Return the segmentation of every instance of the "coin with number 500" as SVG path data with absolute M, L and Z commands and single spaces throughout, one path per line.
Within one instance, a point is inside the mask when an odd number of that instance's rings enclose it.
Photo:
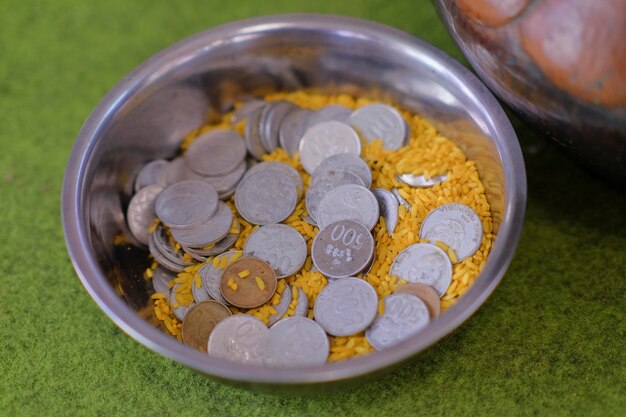
M 374 249 L 374 239 L 366 227 L 357 222 L 349 220 L 344 220 L 330 224 L 320 231 L 314 239 L 311 251 L 313 262 L 318 270 L 324 275 L 333 278 L 341 278 L 353 276 L 357 274 L 367 267 L 373 255 Z

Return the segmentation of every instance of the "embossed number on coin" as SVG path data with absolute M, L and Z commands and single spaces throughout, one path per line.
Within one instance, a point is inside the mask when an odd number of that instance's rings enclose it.
M 311 252 L 313 263 L 322 274 L 333 278 L 342 278 L 356 275 L 366 267 L 372 258 L 374 249 L 374 240 L 369 230 L 359 223 L 349 220 L 345 220 L 331 224 L 319 232 L 314 239 Z

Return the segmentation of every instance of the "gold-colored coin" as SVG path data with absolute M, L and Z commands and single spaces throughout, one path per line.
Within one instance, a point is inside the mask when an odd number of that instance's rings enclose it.
M 231 263 L 224 271 L 221 280 L 220 290 L 224 298 L 231 304 L 237 307 L 244 308 L 252 308 L 257 307 L 267 302 L 276 291 L 277 283 L 277 277 L 272 267 L 265 262 L 255 258 L 244 258 Z
M 426 284 L 414 283 L 407 283 L 395 291 L 395 293 L 406 293 L 414 295 L 421 299 L 426 305 L 429 311 L 431 319 L 434 319 L 439 316 L 441 308 L 441 304 L 438 292 L 432 287 Z
M 231 315 L 231 311 L 225 305 L 213 300 L 206 300 L 197 304 L 189 310 L 184 319 L 182 325 L 182 341 L 187 345 L 195 348 L 203 352 L 207 351 L 208 338 L 215 327 L 221 320 Z

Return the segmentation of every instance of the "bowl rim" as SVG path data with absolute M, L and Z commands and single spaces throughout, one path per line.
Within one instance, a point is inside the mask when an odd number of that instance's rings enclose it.
M 182 40 L 156 54 L 138 66 L 121 80 L 98 104 L 81 128 L 69 157 L 63 183 L 61 202 L 63 228 L 67 248 L 74 267 L 84 287 L 96 303 L 118 327 L 134 339 L 148 348 L 197 371 L 225 380 L 251 384 L 296 385 L 346 380 L 362 376 L 395 366 L 428 348 L 457 328 L 479 308 L 498 285 L 510 263 L 521 234 L 526 205 L 526 176 L 522 152 L 511 124 L 499 103 L 483 83 L 465 67 L 442 51 L 426 42 L 397 29 L 363 19 L 323 14 L 284 14 L 240 20 L 211 28 Z M 417 335 L 389 349 L 362 357 L 309 368 L 289 369 L 258 368 L 218 360 L 184 345 L 155 327 L 124 303 L 108 282 L 90 249 L 89 224 L 83 213 L 81 199 L 86 187 L 84 178 L 97 143 L 104 138 L 100 134 L 117 110 L 138 90 L 162 71 L 164 62 L 180 62 L 195 51 L 208 47 L 225 36 L 242 35 L 283 29 L 326 30 L 338 30 L 360 36 L 366 36 L 396 47 L 425 54 L 446 67 L 446 71 L 482 107 L 482 115 L 489 122 L 495 142 L 502 159 L 506 186 L 505 209 L 499 231 L 484 269 L 465 295 L 443 315 Z

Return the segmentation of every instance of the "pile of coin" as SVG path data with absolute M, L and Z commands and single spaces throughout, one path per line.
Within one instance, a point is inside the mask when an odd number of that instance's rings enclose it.
M 452 281 L 452 264 L 471 256 L 479 247 L 482 237 L 482 222 L 470 207 L 455 203 L 437 207 L 422 222 L 419 241 L 436 243 L 414 243 L 400 252 L 388 272 L 409 282 L 398 291 L 384 299 L 382 315 L 376 290 L 362 277 L 374 263 L 375 240 L 371 232 L 382 215 L 390 237 L 397 225 L 399 205 L 411 206 L 396 190 L 372 189 L 372 173 L 367 163 L 360 158 L 362 140 L 382 139 L 384 148 L 399 149 L 408 141 L 409 129 L 400 112 L 385 104 L 370 104 L 354 111 L 334 104 L 315 111 L 301 108 L 288 101 L 252 101 L 241 106 L 234 114 L 233 125 L 246 121 L 244 138 L 234 130 L 213 130 L 198 136 L 183 155 L 174 159 L 151 161 L 140 170 L 135 181 L 135 194 L 128 205 L 127 220 L 132 237 L 147 247 L 158 265 L 152 276 L 154 291 L 166 295 L 176 317 L 182 321 L 182 341 L 217 358 L 254 365 L 291 367 L 321 365 L 329 358 L 329 336 L 350 336 L 362 332 L 377 351 L 392 346 L 416 334 L 440 313 L 440 300 Z M 300 272 L 311 255 L 312 269 L 327 277 L 329 282 L 315 300 L 309 300 L 302 289 L 286 285 L 267 325 L 252 315 L 235 314 L 267 304 L 276 293 L 279 281 Z M 281 223 L 291 215 L 302 197 L 309 215 L 302 219 L 319 228 L 308 251 L 306 239 L 296 229 Z M 291 155 L 298 153 L 302 167 L 311 177 L 306 191 L 301 173 L 285 162 L 254 162 L 281 146 Z M 171 285 L 177 274 L 198 263 L 199 285 L 192 283 L 188 303 L 181 302 L 181 282 Z M 399 173 L 398 180 L 412 187 L 429 187 L 447 177 L 427 178 Z M 246 238 L 242 251 L 231 250 L 242 230 L 237 216 L 258 227 Z M 298 306 L 291 316 L 286 315 L 295 298 Z M 235 211 L 225 202 L 234 194 Z M 313 319 L 306 318 L 312 301 Z
M 280 146 L 292 156 L 299 152 L 302 166 L 308 173 L 312 173 L 316 165 L 328 156 L 347 152 L 359 154 L 361 145 L 358 132 L 365 141 L 381 139 L 385 148 L 397 150 L 406 144 L 410 134 L 408 126 L 401 114 L 394 107 L 377 103 L 364 106 L 354 111 L 341 105 L 328 105 L 316 111 L 302 108 L 288 101 L 277 101 L 267 102 L 260 100 L 252 100 L 240 107 L 234 114 L 233 124 L 246 120 L 245 137 L 246 147 L 250 155 L 259 160 L 266 154 L 273 152 Z

